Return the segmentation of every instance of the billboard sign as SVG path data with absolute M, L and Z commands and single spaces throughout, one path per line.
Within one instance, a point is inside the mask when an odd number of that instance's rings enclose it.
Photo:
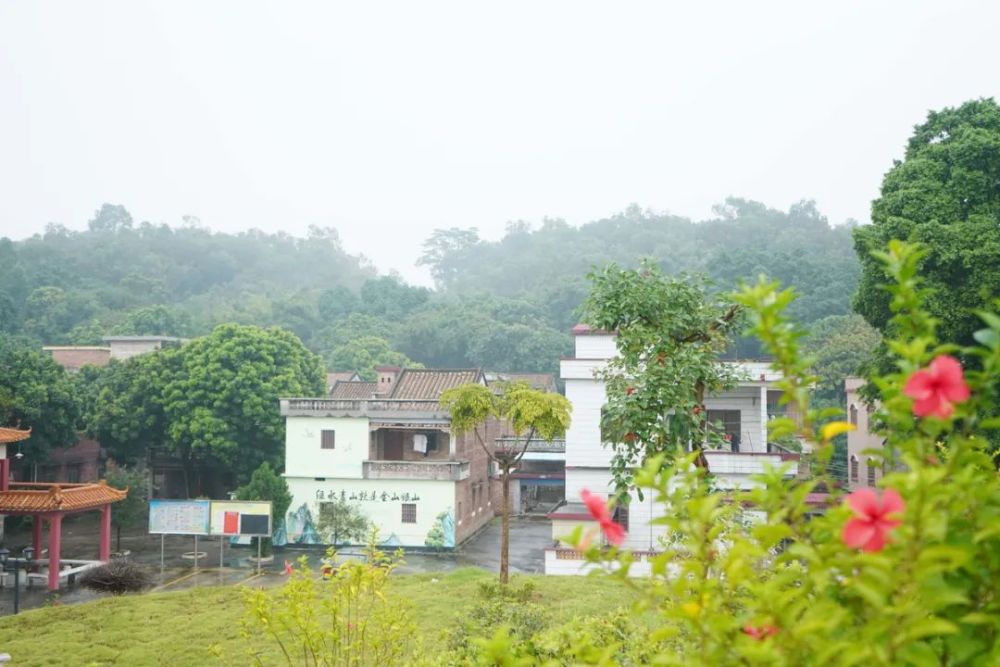
M 211 501 L 210 524 L 209 531 L 211 535 L 253 537 L 268 537 L 272 536 L 271 501 Z
M 149 503 L 149 534 L 205 535 L 209 533 L 210 521 L 210 500 L 174 500 L 152 499 Z

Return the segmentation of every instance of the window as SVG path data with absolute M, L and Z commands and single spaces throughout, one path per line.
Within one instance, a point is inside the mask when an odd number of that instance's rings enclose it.
M 402 503 L 402 523 L 416 523 L 416 505 L 411 503 Z
M 868 460 L 867 465 L 867 483 L 869 487 L 874 487 L 876 484 L 876 466 L 874 460 Z
M 439 447 L 438 433 L 434 432 L 426 433 L 427 437 L 427 453 L 437 452 Z
M 79 483 L 81 475 L 81 466 L 78 464 L 74 465 L 67 466 L 67 477 L 66 481 L 69 483 Z
M 858 424 L 858 409 L 855 404 L 851 404 L 849 410 L 849 420 L 852 425 L 857 426 Z
M 717 430 L 721 430 L 721 434 L 729 441 L 732 451 L 736 452 L 740 451 L 741 415 L 740 410 L 716 410 L 708 409 L 706 415 L 706 421 L 713 428 Z
M 335 449 L 335 431 L 331 430 L 321 430 L 321 449 Z
M 857 455 L 852 455 L 850 459 L 850 473 L 851 481 L 857 482 L 859 477 L 859 461 Z

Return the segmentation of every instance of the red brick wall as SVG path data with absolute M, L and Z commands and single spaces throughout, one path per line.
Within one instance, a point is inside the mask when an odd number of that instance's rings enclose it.
M 48 462 L 43 466 L 40 475 L 47 478 L 42 481 L 65 482 L 77 481 L 82 482 L 94 482 L 100 478 L 102 455 L 100 444 L 96 441 L 82 436 L 74 446 L 66 448 L 55 448 L 51 450 Z M 72 481 L 71 472 L 74 468 L 78 474 L 78 479 Z
M 54 361 L 68 370 L 78 370 L 86 365 L 102 367 L 108 364 L 110 360 L 110 349 L 53 349 L 49 351 Z
M 455 514 L 456 521 L 456 542 L 460 543 L 487 524 L 500 513 L 502 497 L 499 483 L 489 477 L 490 460 L 474 434 L 468 433 L 458 439 L 457 446 L 457 458 L 470 460 L 470 474 L 468 478 L 456 484 Z M 479 429 L 485 443 L 492 450 L 495 438 L 510 434 L 510 427 L 504 422 L 492 419 Z

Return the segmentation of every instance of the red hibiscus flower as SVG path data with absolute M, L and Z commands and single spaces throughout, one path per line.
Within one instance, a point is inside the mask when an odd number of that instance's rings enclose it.
M 624 437 L 625 442 L 633 443 L 637 441 L 638 437 L 636 433 L 632 432 L 627 432 Z
M 635 393 L 636 392 L 636 388 L 634 386 L 630 386 L 626 388 L 626 395 L 631 395 Z
M 961 364 L 952 356 L 942 355 L 935 358 L 928 368 L 916 371 L 908 379 L 904 387 L 904 394 L 914 399 L 913 412 L 919 417 L 934 416 L 945 420 L 952 415 L 955 403 L 963 402 L 969 398 L 970 390 L 964 379 Z
M 905 503 L 898 492 L 893 489 L 885 489 L 881 501 L 872 489 L 862 488 L 849 495 L 846 500 L 856 515 L 844 524 L 842 539 L 849 547 L 860 548 L 868 552 L 877 552 L 884 548 L 889 532 L 903 522 L 897 518 L 888 518 L 892 515 L 898 517 L 905 509 Z
M 617 546 L 622 544 L 626 536 L 624 528 L 613 520 L 612 516 L 604 499 L 585 489 L 581 491 L 581 497 L 588 510 L 592 517 L 598 521 L 601 529 L 610 544 Z
M 287 560 L 285 560 L 284 563 L 284 574 L 287 575 L 291 575 L 293 572 L 293 567 L 291 563 Z
M 743 632 L 752 638 L 759 641 L 765 639 L 778 633 L 778 629 L 775 625 L 767 624 L 756 626 L 747 623 L 743 628 Z

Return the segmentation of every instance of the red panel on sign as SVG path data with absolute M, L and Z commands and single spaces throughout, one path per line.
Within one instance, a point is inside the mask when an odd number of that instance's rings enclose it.
M 228 511 L 224 513 L 224 520 L 223 533 L 229 535 L 234 535 L 239 533 L 239 512 Z

